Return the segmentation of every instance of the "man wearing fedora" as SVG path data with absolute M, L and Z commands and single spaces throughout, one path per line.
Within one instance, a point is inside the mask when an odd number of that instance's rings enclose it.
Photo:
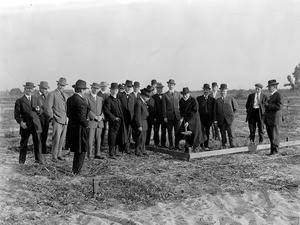
M 207 138 L 205 142 L 202 145 L 202 146 L 205 150 L 209 150 L 209 144 L 210 128 L 214 121 L 214 111 L 215 97 L 214 99 L 211 95 L 210 97 L 210 85 L 208 84 L 204 84 L 202 90 L 203 88 L 203 95 L 197 97 L 198 107 L 199 105 L 199 111 L 202 127 Z
M 140 95 L 140 83 L 141 82 L 135 81 L 133 85 L 133 93 L 135 97 L 135 100 L 139 99 Z
M 176 84 L 174 80 L 172 79 L 171 79 L 167 82 L 169 90 L 165 93 L 164 92 L 162 100 L 163 110 L 163 116 L 167 127 L 169 144 L 169 148 L 172 149 L 174 148 L 173 139 L 173 129 L 174 127 L 175 144 L 175 148 L 179 150 L 179 143 L 178 132 L 180 125 L 180 115 L 179 106 L 180 94 L 179 92 L 174 90 Z
M 118 95 L 117 95 L 121 103 L 123 113 L 123 117 L 127 132 L 127 141 L 125 146 L 119 146 L 121 151 L 126 153 L 131 154 L 130 150 L 130 146 L 132 131 L 132 122 L 134 111 L 135 98 L 133 94 L 132 95 L 133 89 L 133 85 L 131 80 L 126 80 L 125 83 L 125 91 L 120 93 L 119 91 Z
M 147 119 L 147 118 L 149 114 L 147 104 L 148 99 L 149 101 L 151 90 L 146 88 L 145 88 L 141 90 L 141 92 L 140 96 L 137 100 L 134 106 L 133 128 L 133 136 L 135 143 L 135 152 L 136 156 L 147 155 L 146 148 L 145 149 L 146 133 L 148 128 Z
M 147 118 L 147 123 L 148 127 L 146 135 L 146 140 L 145 145 L 148 146 L 150 145 L 150 141 L 151 137 L 152 129 L 154 127 L 155 113 L 155 102 L 153 98 L 153 93 L 154 89 L 152 85 L 149 85 L 145 88 L 150 91 L 150 96 L 148 100 L 147 101 L 147 105 L 149 114 Z
M 110 92 L 111 93 L 109 97 L 105 99 L 104 104 L 103 110 L 105 117 L 109 123 L 108 136 L 109 154 L 110 158 L 114 159 L 118 156 L 120 156 L 117 152 L 117 146 L 119 145 L 124 146 L 128 141 L 127 131 L 125 125 L 123 116 L 123 112 L 121 103 L 118 97 L 117 98 L 118 90 L 118 84 L 116 83 L 111 83 Z
M 72 171 L 74 175 L 79 175 L 81 172 L 83 166 L 85 155 L 88 150 L 88 138 L 87 129 L 89 125 L 88 120 L 89 112 L 89 108 L 83 96 L 85 93 L 87 88 L 86 86 L 86 82 L 82 80 L 77 80 L 75 84 L 71 86 L 74 88 L 75 93 L 71 97 L 67 99 L 67 116 L 69 120 L 67 127 L 66 144 L 70 149 L 71 152 L 74 152 L 73 164 Z
M 162 83 L 158 82 L 156 86 L 157 92 L 156 94 L 151 97 L 154 99 L 154 110 L 155 114 L 154 117 L 154 144 L 155 146 L 159 146 L 159 142 L 161 147 L 165 148 L 166 140 L 166 124 L 164 120 L 163 113 L 162 99 L 163 97 L 163 87 L 164 87 Z M 161 128 L 161 135 L 159 135 L 159 131 Z
M 202 127 L 198 110 L 198 104 L 195 98 L 193 98 L 190 94 L 189 88 L 188 87 L 184 87 L 181 93 L 183 97 L 181 98 L 179 103 L 180 107 L 180 114 L 182 122 L 179 131 L 178 135 L 181 139 L 185 139 L 185 152 L 190 154 L 191 150 L 196 151 L 197 147 L 201 144 L 206 140 L 206 138 L 202 131 Z M 188 135 L 184 135 L 180 132 L 184 132 L 187 131 L 191 131 L 192 133 Z
M 280 134 L 279 132 L 282 121 L 283 96 L 277 91 L 277 87 L 279 83 L 274 79 L 268 81 L 268 88 L 270 95 L 267 99 L 268 100 L 264 103 L 265 109 L 265 123 L 267 132 L 270 142 L 271 147 L 270 151 L 269 156 L 278 154 L 278 151 L 280 143 Z
M 212 127 L 212 138 L 215 140 L 220 140 L 220 134 L 219 129 L 217 123 L 213 123 L 211 127 Z M 214 98 L 215 99 L 216 99 L 221 96 L 220 95 L 218 91 L 218 87 L 219 89 L 217 82 L 212 82 L 212 89 L 210 94 L 208 95 Z
M 248 122 L 248 124 L 250 132 L 249 139 L 250 137 L 250 143 L 254 145 L 255 137 L 256 127 L 258 128 L 259 142 L 260 143 L 264 142 L 263 141 L 263 126 L 264 120 L 265 108 L 264 106 L 267 99 L 267 96 L 261 92 L 263 85 L 259 83 L 255 84 L 255 92 L 250 94 L 249 95 L 245 106 L 246 108 L 246 122 Z
M 153 95 L 155 95 L 157 92 L 156 85 L 157 87 L 157 80 L 156 79 L 152 79 L 151 81 L 151 85 L 153 89 L 152 94 Z
M 62 149 L 63 145 L 64 145 L 68 121 L 66 113 L 66 104 L 68 96 L 64 91 L 65 87 L 67 84 L 66 78 L 61 77 L 57 82 L 57 89 L 49 93 L 46 98 L 45 105 L 45 112 L 49 117 L 52 122 L 53 131 L 52 136 L 52 162 L 58 162 L 58 160 L 65 160 L 62 156 Z
M 100 81 L 100 89 L 97 94 L 98 96 L 102 97 L 104 103 L 105 99 L 109 96 L 109 93 L 107 93 L 107 86 L 108 86 L 107 82 L 102 81 L 101 83 Z M 104 142 L 105 136 L 107 132 L 107 128 L 108 124 L 106 119 L 104 117 L 103 122 L 103 127 L 101 135 L 101 147 L 105 147 Z
M 97 93 L 100 87 L 101 86 L 97 83 L 95 82 L 91 84 L 91 93 L 86 96 L 85 97 L 86 102 L 90 110 L 89 112 L 88 137 L 88 148 L 87 157 L 89 160 L 92 156 L 93 150 L 94 148 L 94 158 L 97 159 L 104 159 L 100 152 L 101 148 L 101 138 L 102 130 L 104 125 L 103 123 L 104 115 L 102 111 L 104 101 L 102 97 L 98 96 Z
M 24 86 L 24 94 L 21 98 L 17 99 L 15 104 L 14 111 L 14 117 L 16 121 L 20 124 L 20 131 L 21 139 L 20 144 L 19 163 L 24 164 L 26 160 L 28 141 L 30 135 L 32 135 L 33 145 L 34 143 L 34 148 L 35 162 L 43 164 L 43 159 L 41 151 L 41 143 L 40 136 L 42 129 L 40 121 L 39 116 L 42 112 L 42 109 L 37 98 L 33 95 L 33 91 L 35 87 L 32 82 L 26 82 Z
M 42 152 L 43 154 L 47 154 L 51 153 L 47 150 L 47 146 L 46 144 L 48 136 L 49 124 L 50 120 L 49 116 L 45 113 L 45 101 L 48 94 L 48 89 L 50 89 L 50 88 L 47 81 L 41 81 L 39 85 L 39 90 L 35 91 L 34 94 L 37 98 L 41 107 L 42 111 L 39 115 L 39 116 L 41 123 L 42 128 L 41 139 L 41 144 Z
M 121 82 L 118 86 L 118 93 L 126 92 L 125 91 L 125 85 L 122 83 Z
M 222 142 L 222 148 L 226 148 L 227 139 L 226 136 L 226 132 L 227 132 L 229 140 L 230 146 L 231 148 L 235 147 L 234 140 L 233 123 L 235 115 L 237 111 L 238 107 L 236 100 L 232 97 L 227 95 L 228 87 L 227 89 L 227 84 L 221 84 L 220 89 L 221 93 L 221 97 L 220 97 L 215 100 L 214 111 L 214 121 L 216 121 L 220 129 Z

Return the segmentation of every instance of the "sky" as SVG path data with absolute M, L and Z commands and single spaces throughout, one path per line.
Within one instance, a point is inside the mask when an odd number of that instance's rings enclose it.
M 12 0 L 8 1 L 0 0 L 0 79 L 0 91 L 17 87 L 22 89 L 25 82 L 30 81 L 37 85 L 40 81 L 48 81 L 52 90 L 56 88 L 56 81 L 61 77 L 67 78 L 68 90 L 80 78 L 88 83 L 104 81 L 122 83 L 127 79 L 140 82 L 142 87 L 148 85 L 153 78 L 164 84 L 170 79 L 175 79 L 178 91 L 187 86 L 192 90 L 200 90 L 204 83 L 226 83 L 229 89 L 252 89 L 255 83 L 262 83 L 265 87 L 270 79 L 277 79 L 280 89 L 287 81 L 286 76 L 293 73 L 295 67 L 300 61 L 300 0 L 139 0 L 76 0 Z

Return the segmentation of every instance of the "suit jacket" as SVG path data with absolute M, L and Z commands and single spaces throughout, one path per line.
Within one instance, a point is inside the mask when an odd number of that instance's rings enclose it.
M 45 112 L 49 117 L 54 119 L 57 122 L 63 124 L 67 124 L 66 105 L 67 100 L 68 96 L 63 92 L 61 92 L 56 89 L 48 94 L 46 98 L 45 107 Z
M 152 95 L 147 102 L 147 104 L 149 115 L 147 119 L 148 121 L 149 122 L 153 124 L 154 123 L 155 115 L 156 117 L 155 108 L 155 101 Z
M 246 122 L 250 120 L 249 119 L 252 115 L 255 97 L 255 93 L 252 93 L 251 95 L 250 93 L 247 99 L 246 106 Z M 260 95 L 259 108 L 259 114 L 260 120 L 263 120 L 265 112 L 265 106 L 264 108 L 265 103 L 267 100 L 267 96 L 265 94 L 261 93 Z
M 219 97 L 219 98 L 215 100 L 214 111 L 214 121 L 217 121 L 219 126 L 224 125 L 222 124 L 226 121 L 228 124 L 232 124 L 233 120 L 234 120 L 234 116 L 238 108 L 238 106 L 236 100 L 232 97 L 230 96 L 226 96 L 223 101 L 222 97 Z
M 147 122 L 147 118 L 149 115 L 147 104 L 145 101 L 144 103 L 140 97 L 136 102 L 134 106 L 134 111 L 133 124 L 133 128 L 136 129 L 140 127 L 142 127 L 143 130 L 147 130 L 148 128 Z
M 107 93 L 102 93 L 100 90 L 97 94 L 97 96 L 102 97 L 103 101 L 108 97 L 109 97 L 109 94 Z
M 220 96 L 220 92 L 218 92 L 216 93 L 216 97 L 214 98 L 212 90 L 211 93 L 208 95 L 211 97 L 215 99 L 219 98 Z
M 85 100 L 90 110 L 89 113 L 89 123 L 88 127 L 91 128 L 103 128 L 104 125 L 102 120 L 99 122 L 95 120 L 96 116 L 98 116 L 103 115 L 103 114 L 102 110 L 104 101 L 103 100 L 101 96 L 100 98 L 97 94 L 96 97 L 96 101 L 95 98 L 91 95 L 93 94 L 88 94 L 90 95 L 85 96 Z
M 40 119 L 37 111 L 35 111 L 35 107 L 38 106 L 41 108 L 41 104 L 40 106 L 38 99 L 35 96 L 31 95 L 31 102 L 29 101 L 25 95 L 22 96 L 22 97 L 16 100 L 14 111 L 14 117 L 16 121 L 20 124 L 22 120 L 24 122 L 25 122 L 28 128 L 24 129 L 20 126 L 20 132 L 21 136 L 24 132 L 28 132 L 36 131 L 37 133 L 41 133 L 42 129 Z
M 137 95 L 135 95 L 135 92 L 130 93 L 134 96 L 135 103 L 140 97 L 140 92 L 137 93 Z
M 134 112 L 134 110 L 135 98 L 133 94 L 128 94 L 127 96 L 126 92 L 119 92 L 118 95 L 118 97 L 120 101 L 122 107 L 123 115 L 124 119 L 126 124 L 131 124 Z
M 197 102 L 198 102 L 200 118 L 203 125 L 207 127 L 207 126 L 211 126 L 211 125 L 214 121 L 214 109 L 215 99 L 209 95 L 206 101 L 204 95 L 197 97 Z
M 46 97 L 48 96 L 43 96 L 39 91 L 35 91 L 33 95 L 38 99 L 38 103 L 41 107 L 41 109 L 42 109 L 40 114 L 39 115 L 40 119 L 43 120 L 45 119 L 46 116 L 48 121 L 49 120 L 49 116 L 47 115 L 46 115 L 45 111 L 45 107 Z
M 167 92 L 163 94 L 162 102 L 163 108 L 163 117 L 168 119 L 169 120 L 180 120 L 179 103 L 180 97 L 180 93 L 176 91 L 175 90 L 173 95 L 172 96 L 168 90 Z
M 86 102 L 83 97 L 75 93 L 67 100 L 67 116 L 69 120 L 67 128 L 66 141 L 66 146 L 70 147 L 70 151 L 78 153 L 85 152 L 87 151 L 88 145 L 87 135 L 88 119 L 89 110 Z
M 152 96 L 152 97 L 154 101 L 154 117 L 157 121 L 159 123 L 163 122 L 164 119 L 163 114 L 162 98 L 163 94 L 158 94 L 158 93 Z
M 267 99 L 267 103 L 265 106 L 265 121 L 266 125 L 281 125 L 282 119 L 283 98 L 283 97 L 277 90 L 276 92 Z

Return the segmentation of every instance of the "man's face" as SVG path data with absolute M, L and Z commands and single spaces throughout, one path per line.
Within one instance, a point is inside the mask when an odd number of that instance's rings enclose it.
M 30 97 L 33 93 L 34 90 L 35 89 L 26 87 L 24 88 L 24 92 L 26 95 L 30 95 Z
M 212 88 L 213 92 L 217 92 L 218 88 L 218 86 L 215 86 Z
M 142 97 L 144 101 L 147 101 L 151 98 L 144 95 L 141 95 L 141 97 Z
M 57 84 L 57 89 L 60 91 L 64 91 L 65 87 L 65 85 Z
M 118 94 L 118 89 L 110 89 L 110 91 L 111 95 L 115 95 Z
M 222 97 L 226 97 L 227 93 L 227 89 L 222 89 L 221 91 L 221 95 Z
M 140 91 L 140 87 L 134 87 L 134 92 L 139 92 Z
M 157 92 L 158 94 L 162 94 L 163 92 L 163 88 L 157 88 Z
M 48 92 L 47 88 L 40 87 L 39 90 L 44 96 L 46 96 Z
M 133 87 L 129 86 L 125 86 L 125 91 L 128 93 L 132 93 L 133 91 Z
M 262 89 L 259 87 L 255 87 L 255 90 L 257 94 L 260 94 Z
M 107 86 L 101 86 L 100 88 L 102 92 L 106 92 L 107 88 Z
M 208 96 L 206 95 L 208 95 L 210 90 L 206 88 L 204 88 L 203 91 L 204 95 Z
M 269 85 L 268 89 L 270 93 L 271 93 L 276 90 L 277 87 L 274 85 L 270 86 Z
M 190 97 L 190 93 L 187 93 L 183 95 L 183 99 L 186 100 Z
M 97 93 L 99 89 L 94 87 L 93 88 L 92 86 L 91 91 L 93 94 L 97 94 Z
M 168 86 L 169 90 L 174 90 L 175 86 L 175 84 L 170 84 L 169 82 Z

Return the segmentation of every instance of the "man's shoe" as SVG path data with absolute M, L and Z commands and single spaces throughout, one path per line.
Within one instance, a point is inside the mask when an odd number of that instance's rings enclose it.
M 98 159 L 105 159 L 105 157 L 101 156 L 96 156 L 93 158 Z

